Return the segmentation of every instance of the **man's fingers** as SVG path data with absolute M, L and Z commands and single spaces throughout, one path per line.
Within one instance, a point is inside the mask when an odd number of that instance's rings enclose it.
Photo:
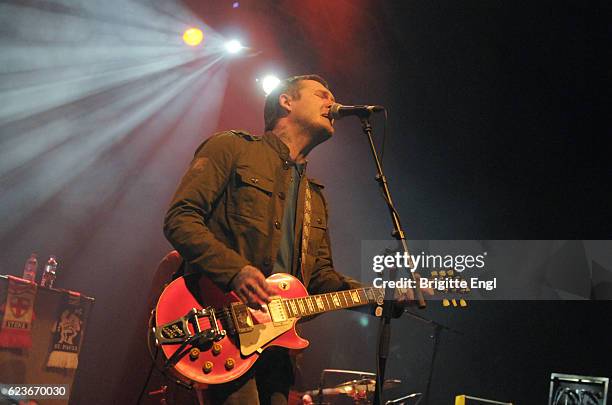
M 248 298 L 246 294 L 245 294 L 240 290 L 236 290 L 235 292 L 238 297 L 243 303 L 248 304 Z
M 275 293 L 275 292 L 265 278 L 264 277 L 261 281 L 260 286 L 267 295 L 274 295 Z
M 264 305 L 270 301 L 269 297 L 273 292 L 260 270 L 253 266 L 247 265 L 238 273 L 232 282 L 231 286 L 241 300 L 251 308 L 261 310 L 265 310 Z
M 256 300 L 262 304 L 268 303 L 269 301 L 269 295 L 261 288 L 256 284 L 249 284 L 248 287 L 250 291 L 256 299 Z
M 264 305 L 268 302 L 263 299 L 254 291 L 255 287 L 251 284 L 247 284 L 239 290 L 237 292 L 238 297 L 248 306 L 253 309 L 260 310 L 266 310 Z
M 256 298 L 254 294 L 250 293 L 249 292 L 247 300 L 245 302 L 247 305 L 248 306 L 253 309 L 260 310 L 262 309 L 262 306 L 258 299 Z

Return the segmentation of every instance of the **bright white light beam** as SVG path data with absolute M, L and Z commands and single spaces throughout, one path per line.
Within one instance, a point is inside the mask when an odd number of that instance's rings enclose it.
M 263 78 L 262 82 L 262 86 L 264 91 L 266 95 L 270 94 L 279 84 L 281 80 L 277 77 L 273 75 L 268 75 Z
M 225 43 L 225 48 L 228 53 L 235 54 L 239 52 L 244 48 L 241 43 L 237 40 L 231 40 Z

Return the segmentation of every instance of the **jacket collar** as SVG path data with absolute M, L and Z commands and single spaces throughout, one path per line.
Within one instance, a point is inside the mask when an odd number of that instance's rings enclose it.
M 291 162 L 289 154 L 289 149 L 286 144 L 279 139 L 276 135 L 274 135 L 272 131 L 266 131 L 263 136 L 263 140 L 277 153 L 282 160 Z
M 283 161 L 290 165 L 295 165 L 295 163 L 290 157 L 290 152 L 288 146 L 277 136 L 271 131 L 266 131 L 263 136 L 263 140 L 276 152 Z M 308 159 L 304 163 L 303 171 L 305 172 L 308 163 Z
M 276 152 L 283 161 L 291 165 L 295 164 L 290 158 L 289 153 L 289 149 L 286 144 L 270 131 L 266 131 L 262 137 L 265 142 Z M 313 178 L 308 177 L 308 182 L 322 188 L 325 186 L 319 181 Z M 308 162 L 307 160 L 304 165 L 304 169 L 305 171 Z

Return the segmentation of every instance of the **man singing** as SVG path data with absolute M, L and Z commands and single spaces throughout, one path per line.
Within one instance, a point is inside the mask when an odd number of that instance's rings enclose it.
M 186 273 L 203 273 L 225 291 L 234 291 L 250 308 L 258 309 L 269 300 L 270 290 L 264 278 L 274 273 L 289 273 L 300 279 L 311 294 L 316 294 L 361 287 L 360 283 L 335 271 L 331 255 L 327 208 L 320 183 L 306 176 L 307 156 L 313 148 L 330 138 L 334 134 L 333 119 L 327 114 L 335 100 L 325 80 L 314 74 L 285 79 L 266 98 L 264 112 L 265 134 L 260 138 L 241 131 L 231 131 L 219 133 L 205 141 L 198 149 L 188 170 L 182 179 L 165 218 L 164 234 L 184 259 Z M 254 367 L 241 377 L 229 383 L 212 386 L 206 391 L 214 404 L 286 404 L 290 386 L 293 382 L 293 372 L 287 349 L 273 347 L 264 351 Z

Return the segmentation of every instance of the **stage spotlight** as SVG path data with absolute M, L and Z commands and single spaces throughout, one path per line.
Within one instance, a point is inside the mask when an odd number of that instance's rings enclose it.
M 267 95 L 271 92 L 276 88 L 280 82 L 279 78 L 273 75 L 269 75 L 265 77 L 264 77 L 262 81 L 262 86 L 265 93 Z
M 233 54 L 240 52 L 243 48 L 242 44 L 237 40 L 232 40 L 227 42 L 226 41 L 225 47 L 226 51 Z
M 200 44 L 202 42 L 203 38 L 203 34 L 201 30 L 197 28 L 189 28 L 184 32 L 183 37 L 183 41 L 188 45 L 192 46 L 196 46 Z

